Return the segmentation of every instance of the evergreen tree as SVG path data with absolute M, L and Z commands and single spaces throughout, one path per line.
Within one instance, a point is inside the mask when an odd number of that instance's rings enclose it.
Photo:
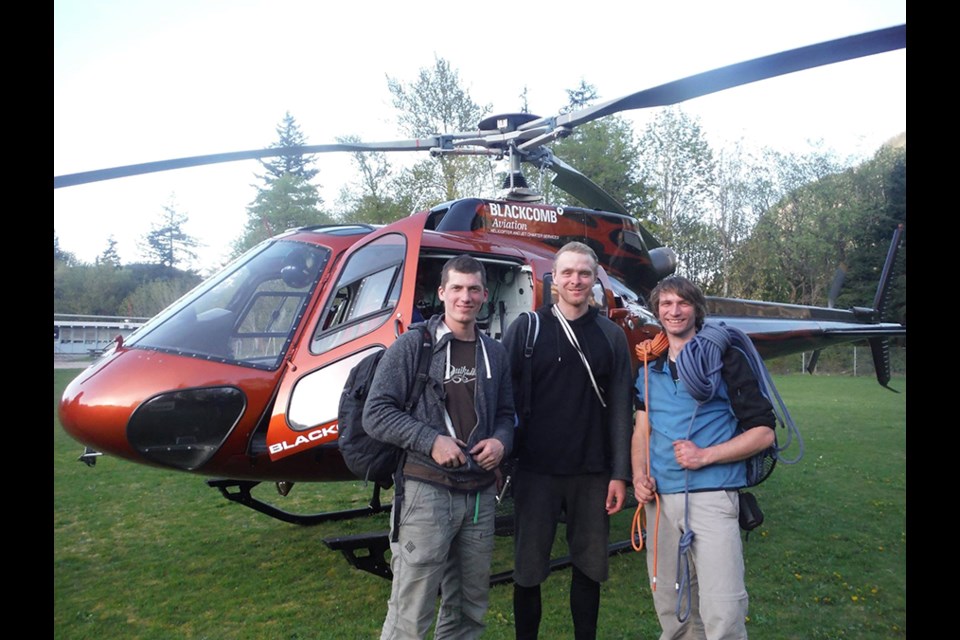
M 258 188 L 257 195 L 247 208 L 247 221 L 241 235 L 233 244 L 235 254 L 241 253 L 270 237 L 287 229 L 331 222 L 330 217 L 321 211 L 322 201 L 318 187 L 309 181 L 319 172 L 309 166 L 313 162 L 301 154 L 293 153 L 280 156 L 276 159 L 260 161 L 267 174 L 258 177 L 264 181 L 264 185 Z M 293 117 L 287 112 L 277 128 L 278 139 L 270 148 L 301 147 L 307 142 Z
M 108 239 L 108 246 L 98 258 L 98 264 L 106 266 L 111 266 L 117 268 L 121 266 L 121 261 L 116 249 L 117 243 L 114 237 L 111 235 Z
M 577 88 L 565 90 L 568 97 L 568 104 L 561 108 L 560 113 L 564 114 L 590 106 L 599 97 L 595 86 L 586 82 L 584 79 L 581 79 L 580 84 Z
M 76 264 L 77 260 L 74 254 L 64 250 L 60 247 L 59 240 L 57 233 L 54 231 L 54 263 L 55 269 L 58 264 L 72 265 Z
M 308 182 L 318 174 L 318 170 L 310 167 L 314 160 L 301 154 L 283 154 L 274 158 L 260 160 L 261 165 L 267 170 L 266 176 L 259 176 L 269 186 L 287 174 L 297 176 Z M 278 139 L 268 148 L 277 148 L 301 147 L 306 145 L 306 139 L 299 126 L 288 110 L 276 128 Z
M 175 206 L 171 200 L 171 204 L 163 206 L 163 211 L 156 222 L 152 224 L 151 229 L 140 243 L 141 252 L 149 262 L 172 268 L 179 268 L 196 259 L 196 254 L 194 250 L 199 244 L 196 240 L 184 232 L 183 227 L 188 220 L 188 216 L 176 210 Z

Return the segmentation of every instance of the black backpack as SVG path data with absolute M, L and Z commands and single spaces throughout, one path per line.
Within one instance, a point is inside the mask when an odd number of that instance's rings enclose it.
M 363 427 L 362 422 L 363 411 L 376 370 L 385 351 L 380 350 L 365 357 L 351 369 L 342 391 L 338 412 L 338 444 L 341 456 L 350 471 L 360 479 L 374 482 L 384 488 L 390 488 L 394 483 L 394 475 L 400 465 L 404 449 L 371 437 Z M 404 408 L 408 413 L 413 409 L 423 392 L 428 375 L 432 343 L 429 330 L 424 325 L 420 330 L 422 342 L 415 381 Z

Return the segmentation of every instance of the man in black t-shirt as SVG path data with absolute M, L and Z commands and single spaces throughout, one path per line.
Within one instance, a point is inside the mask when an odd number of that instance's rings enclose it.
M 623 509 L 630 473 L 630 461 L 632 368 L 624 331 L 591 305 L 593 287 L 597 279 L 598 265 L 595 253 L 585 244 L 573 242 L 562 247 L 556 255 L 552 271 L 556 303 L 539 309 L 540 328 L 531 359 L 531 389 L 522 388 L 524 349 L 528 325 L 523 317 L 511 324 L 503 339 L 510 355 L 515 397 L 529 392 L 529 413 L 520 423 L 515 446 L 514 500 L 516 521 L 514 587 L 514 613 L 517 640 L 537 638 L 541 614 L 540 584 L 549 576 L 551 551 L 558 524 L 563 518 L 572 562 L 571 612 L 576 640 L 592 640 L 596 635 L 601 583 L 608 578 L 609 516 Z

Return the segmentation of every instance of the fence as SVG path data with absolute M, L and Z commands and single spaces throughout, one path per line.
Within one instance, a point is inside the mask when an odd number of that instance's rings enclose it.
M 100 316 L 84 315 L 54 314 L 54 355 L 98 355 L 112 343 L 118 335 L 125 337 L 144 324 L 149 318 L 138 317 Z
M 822 351 L 818 357 L 814 373 L 833 375 L 864 376 L 875 377 L 875 369 L 871 349 L 867 346 L 854 346 L 831 347 Z M 773 374 L 805 373 L 813 354 L 810 350 L 802 353 L 772 359 L 766 362 L 768 368 Z M 891 373 L 894 376 L 906 376 L 906 346 L 891 344 L 890 349 Z

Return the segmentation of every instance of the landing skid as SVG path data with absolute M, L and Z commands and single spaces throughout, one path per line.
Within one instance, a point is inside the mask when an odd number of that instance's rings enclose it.
M 227 479 L 207 479 L 208 486 L 219 489 L 222 495 L 229 500 L 241 504 L 258 512 L 282 521 L 303 526 L 317 525 L 326 522 L 345 520 L 358 517 L 368 516 L 389 510 L 390 505 L 382 505 L 380 499 L 380 486 L 376 484 L 368 507 L 314 514 L 295 514 L 280 509 L 253 496 L 250 491 L 261 482 L 259 481 Z
M 389 548 L 389 532 L 361 534 L 323 539 L 324 543 L 332 550 L 340 551 L 351 566 L 389 580 L 393 577 L 385 555 Z M 633 550 L 630 540 L 619 541 L 608 545 L 608 553 L 610 556 Z M 511 583 L 513 579 L 513 569 L 491 575 L 490 582 L 491 586 Z M 573 563 L 569 555 L 551 560 L 550 567 L 551 572 L 569 567 Z

